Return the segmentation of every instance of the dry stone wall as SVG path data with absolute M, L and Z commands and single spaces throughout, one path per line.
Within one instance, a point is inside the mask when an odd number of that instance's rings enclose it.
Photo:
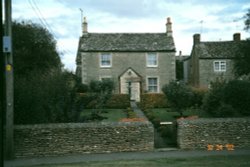
M 153 150 L 154 144 L 154 132 L 153 125 L 147 121 L 143 122 L 129 122 L 123 123 L 119 122 L 113 123 L 83 123 L 51 124 L 31 125 L 15 126 L 14 136 L 15 150 L 15 157 L 21 157 L 54 156 L 71 154 L 94 153 L 120 152 L 131 151 L 149 151 Z
M 250 118 L 235 118 L 221 119 L 223 118 L 208 119 L 202 118 L 204 119 L 186 120 L 178 120 L 177 124 L 178 126 L 178 144 L 181 149 L 207 149 L 207 145 L 221 145 L 225 147 L 225 145 L 230 144 L 234 145 L 235 149 L 240 148 L 250 148 Z

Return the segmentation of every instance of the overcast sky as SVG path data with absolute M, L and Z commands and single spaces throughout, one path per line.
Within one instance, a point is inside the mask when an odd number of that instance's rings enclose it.
M 202 41 L 232 40 L 233 33 L 240 32 L 243 39 L 249 37 L 250 33 L 243 31 L 244 25 L 242 18 L 250 7 L 250 0 L 12 0 L 12 15 L 14 20 L 31 20 L 35 23 L 39 23 L 47 27 L 54 36 L 57 41 L 57 45 L 61 56 L 62 61 L 66 68 L 75 72 L 75 60 L 79 38 L 81 34 L 81 8 L 83 12 L 83 16 L 87 17 L 89 32 L 165 32 L 166 17 L 171 17 L 173 25 L 173 34 L 176 46 L 177 55 L 181 49 L 183 54 L 190 55 L 191 51 L 193 34 L 200 33 Z

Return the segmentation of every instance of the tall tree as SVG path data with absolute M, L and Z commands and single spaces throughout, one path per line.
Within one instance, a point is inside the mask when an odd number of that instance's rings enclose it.
M 13 33 L 13 50 L 15 71 L 15 75 L 25 75 L 31 72 L 44 72 L 53 69 L 58 69 L 62 66 L 59 55 L 56 49 L 56 42 L 51 33 L 45 28 L 37 24 L 30 22 L 26 22 L 14 22 L 12 27 Z
M 30 124 L 56 122 L 69 122 L 72 111 L 74 84 L 74 75 L 62 69 L 62 64 L 58 53 L 56 49 L 56 42 L 51 33 L 46 29 L 40 25 L 29 22 L 13 22 L 13 45 L 14 71 L 15 83 L 14 81 L 15 97 L 15 104 L 14 108 L 15 112 L 14 115 L 16 124 Z
M 239 77 L 244 75 L 249 76 L 250 72 L 250 39 L 247 39 L 246 41 L 238 43 L 240 50 L 236 57 L 234 65 L 235 74 Z M 250 9 L 248 9 L 248 10 L 244 17 L 243 16 L 245 25 L 244 29 L 245 31 L 249 31 L 250 29 Z

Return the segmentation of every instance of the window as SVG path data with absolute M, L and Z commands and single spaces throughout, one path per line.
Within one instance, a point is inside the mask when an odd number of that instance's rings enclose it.
M 226 61 L 214 61 L 214 71 L 217 72 L 225 72 L 226 70 Z
M 155 53 L 148 53 L 147 56 L 147 67 L 157 67 L 158 65 L 157 54 Z
M 147 83 L 148 88 L 148 92 L 153 93 L 157 93 L 158 91 L 158 78 L 154 77 L 149 77 L 148 80 L 148 85 Z
M 112 77 L 110 76 L 101 76 L 100 79 L 100 81 L 112 81 Z
M 110 53 L 102 53 L 100 56 L 100 67 L 111 67 L 112 65 L 112 57 Z

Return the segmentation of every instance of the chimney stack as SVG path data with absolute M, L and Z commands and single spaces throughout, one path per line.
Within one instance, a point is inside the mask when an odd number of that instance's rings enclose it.
M 200 38 L 201 40 L 200 34 L 194 34 L 193 37 L 193 44 L 196 45 L 194 44 L 199 44 L 200 42 Z
M 86 18 L 85 16 L 82 24 L 82 33 L 83 35 L 88 33 L 88 25 L 86 19 Z
M 169 18 L 168 16 L 166 26 L 166 30 L 167 36 L 172 36 L 172 24 L 170 16 Z
M 233 41 L 238 41 L 236 42 L 241 41 L 241 34 L 240 33 L 236 33 L 234 34 L 233 35 Z

